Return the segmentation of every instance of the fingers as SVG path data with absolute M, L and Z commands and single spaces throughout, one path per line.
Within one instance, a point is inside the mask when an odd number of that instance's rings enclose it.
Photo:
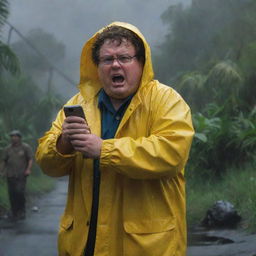
M 71 116 L 67 117 L 64 121 L 64 122 L 69 123 L 81 123 L 82 125 L 82 123 L 86 124 L 85 120 L 83 118 L 75 116 Z
M 80 133 L 70 134 L 69 137 L 73 144 L 74 143 L 79 142 L 83 142 L 88 140 L 88 131 L 85 133 Z
M 82 128 L 84 127 L 89 128 L 87 124 L 83 118 L 71 116 L 65 119 L 63 124 L 63 128 L 70 129 L 77 129 Z
M 89 134 L 90 132 L 88 127 L 84 127 L 80 128 L 79 127 L 77 128 L 63 128 L 63 134 L 65 134 L 69 136 L 69 137 L 73 135 L 85 134 Z
M 89 140 L 88 135 L 82 134 L 74 134 L 69 136 L 70 142 L 75 150 L 81 152 L 85 152 L 89 150 L 88 146 L 88 142 Z
M 102 143 L 102 139 L 96 135 L 92 134 L 87 134 L 79 135 L 77 134 L 72 136 L 70 141 L 72 145 L 75 150 L 80 152 L 84 154 L 83 155 L 89 158 L 98 158 L 100 155 Z
M 63 124 L 62 127 L 62 132 L 63 134 L 66 138 L 72 136 L 70 135 L 79 134 L 88 134 L 90 133 L 90 129 L 84 119 L 79 117 L 71 116 L 65 119 Z
M 72 116 L 70 116 L 65 119 L 62 126 L 62 134 L 61 138 L 65 141 L 69 143 L 73 150 L 80 152 L 84 155 L 91 158 L 97 158 L 100 156 L 102 140 L 97 136 L 91 133 L 89 126 L 83 118 Z

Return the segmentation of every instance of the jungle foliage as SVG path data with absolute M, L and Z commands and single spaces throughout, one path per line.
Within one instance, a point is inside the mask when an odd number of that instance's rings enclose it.
M 192 0 L 191 6 L 185 7 L 181 5 L 170 6 L 162 15 L 163 22 L 168 25 L 169 31 L 154 60 L 156 69 L 156 75 L 159 80 L 171 85 L 179 91 L 191 107 L 193 115 L 193 120 L 196 132 L 189 161 L 189 167 L 191 175 L 198 174 L 208 177 L 212 175 L 218 176 L 231 167 L 240 167 L 246 163 L 255 161 L 256 141 L 256 61 L 256 15 L 256 0 Z
M 54 91 L 52 82 L 47 78 L 51 69 L 50 63 L 46 62 L 48 57 L 55 64 L 65 56 L 65 49 L 64 45 L 56 40 L 54 36 L 39 29 L 35 29 L 26 34 L 26 40 L 23 38 L 11 45 L 7 45 L 0 41 L 0 88 L 1 92 L 0 105 L 0 152 L 9 142 L 9 138 L 8 133 L 14 129 L 20 129 L 23 135 L 23 139 L 35 148 L 37 144 L 37 140 L 50 126 L 52 120 L 62 103 L 61 97 Z M 8 1 L 4 0 L 0 0 L 0 26 L 4 25 L 9 13 L 9 8 Z M 48 49 L 40 55 L 31 45 L 39 48 Z M 41 44 L 46 43 L 47 47 L 43 48 Z
M 13 46 L 8 45 L 0 40 L 0 88 L 1 93 L 0 102 L 0 158 L 2 149 L 9 143 L 9 132 L 14 129 L 19 129 L 23 135 L 23 140 L 31 145 L 35 151 L 37 144 L 37 140 L 48 128 L 52 119 L 60 105 L 61 99 L 50 88 L 50 81 L 44 81 L 47 89 L 41 88 L 41 86 L 35 78 L 47 72 L 47 68 L 44 69 L 40 66 L 34 65 L 33 68 L 27 68 L 25 55 L 22 55 L 24 43 L 17 42 L 18 49 Z M 52 180 L 41 173 L 38 167 L 34 164 L 32 175 L 28 180 L 28 191 L 29 195 L 48 190 L 54 186 Z M 0 175 L 0 215 L 4 214 L 9 207 L 7 188 L 5 180 Z M 41 31 L 41 34 L 48 39 L 52 39 L 48 45 L 48 49 L 57 52 L 54 56 L 59 53 L 58 58 L 61 58 L 64 54 L 64 48 L 53 36 Z M 2 38 L 1 30 L 5 23 L 9 13 L 9 5 L 7 0 L 0 0 L 0 39 Z M 37 63 L 40 59 L 36 54 L 29 54 L 31 62 Z M 39 38 L 35 43 L 41 42 L 43 38 Z M 0 170 L 3 164 L 0 163 Z M 46 67 L 46 61 L 43 66 Z
M 233 165 L 240 166 L 247 162 L 253 161 L 256 148 L 256 112 L 255 108 L 256 92 L 256 66 L 255 62 L 256 54 L 256 2 L 252 0 L 193 0 L 191 5 L 185 7 L 181 5 L 170 6 L 162 15 L 162 20 L 168 27 L 168 33 L 164 41 L 154 57 L 154 63 L 157 79 L 175 87 L 191 106 L 196 133 L 189 162 L 191 170 L 199 170 L 207 175 L 212 172 L 217 175 Z M 56 95 L 46 79 L 41 81 L 49 75 L 49 63 L 27 47 L 26 43 L 21 40 L 9 46 L 0 41 L 0 82 L 1 96 L 0 105 L 1 109 L 0 122 L 1 137 L 0 148 L 8 141 L 8 131 L 15 128 L 22 130 L 29 142 L 34 141 L 47 129 L 62 99 Z M 65 55 L 65 47 L 51 35 L 39 29 L 35 29 L 27 35 L 28 41 L 42 49 L 46 50 L 42 53 L 56 63 L 60 61 Z M 8 0 L 0 0 L 0 29 L 8 16 Z M 48 89 L 42 88 L 44 84 Z

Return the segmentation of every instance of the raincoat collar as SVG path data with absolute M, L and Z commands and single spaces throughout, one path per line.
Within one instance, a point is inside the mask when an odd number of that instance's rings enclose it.
M 78 87 L 83 97 L 88 100 L 96 95 L 102 87 L 100 83 L 98 75 L 97 68 L 92 59 L 92 47 L 97 37 L 106 27 L 102 27 L 103 28 L 94 34 L 85 44 L 82 50 L 80 64 L 80 82 Z M 130 30 L 137 34 L 142 40 L 144 44 L 145 50 L 145 62 L 142 76 L 140 85 L 136 95 L 139 95 L 143 87 L 150 82 L 154 78 L 154 74 L 152 64 L 150 47 L 141 33 L 136 27 L 128 23 L 120 22 L 113 22 L 107 26 L 107 27 L 114 26 L 120 26 Z

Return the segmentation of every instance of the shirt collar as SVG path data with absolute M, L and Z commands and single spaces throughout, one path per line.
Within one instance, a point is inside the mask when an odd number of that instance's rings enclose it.
M 117 109 L 117 111 L 115 110 L 111 101 L 109 97 L 106 93 L 103 88 L 102 88 L 99 93 L 98 101 L 98 105 L 100 109 L 101 108 L 104 106 L 108 108 L 108 110 L 114 113 L 118 111 Z M 123 102 L 119 109 L 125 104 L 128 102 L 130 102 L 134 95 L 133 93 L 132 95 L 128 96 Z

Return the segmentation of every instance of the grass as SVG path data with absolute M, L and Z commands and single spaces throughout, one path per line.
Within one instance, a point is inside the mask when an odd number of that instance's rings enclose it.
M 4 178 L 1 177 L 0 180 L 0 217 L 3 214 L 4 210 L 9 208 L 9 204 L 8 195 L 7 186 Z
M 242 216 L 242 227 L 252 232 L 256 231 L 256 176 L 255 167 L 249 166 L 238 169 L 230 169 L 218 179 L 210 178 L 206 180 L 198 175 L 193 176 L 188 174 L 187 181 L 187 218 L 189 227 L 199 224 L 205 216 L 207 210 L 218 200 L 226 200 L 233 204 L 238 213 Z
M 27 193 L 34 195 L 40 194 L 51 191 L 54 187 L 55 184 L 54 179 L 47 176 L 40 172 L 38 172 L 34 175 L 29 176 L 28 180 L 27 181 Z

